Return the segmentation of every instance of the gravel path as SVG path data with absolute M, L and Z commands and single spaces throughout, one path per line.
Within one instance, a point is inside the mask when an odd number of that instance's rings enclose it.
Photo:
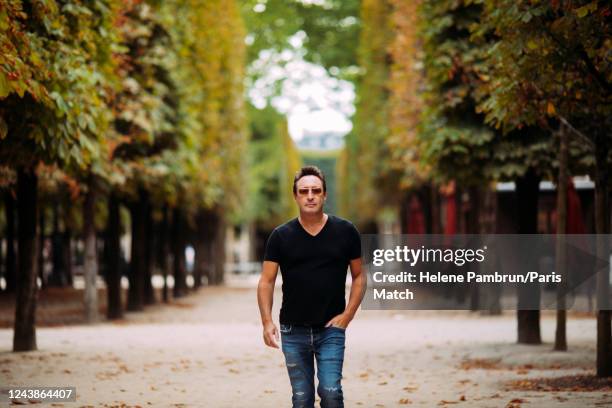
M 0 329 L 0 385 L 77 386 L 78 403 L 56 404 L 52 406 L 228 407 L 262 408 L 290 406 L 290 388 L 282 353 L 263 345 L 254 288 L 250 287 L 206 288 L 169 306 L 153 306 L 138 314 L 128 314 L 124 320 L 114 323 L 43 328 L 37 330 L 39 352 L 11 353 L 12 329 Z M 514 344 L 516 323 L 513 312 L 497 317 L 484 317 L 464 312 L 361 311 L 348 329 L 343 386 L 347 407 L 461 406 L 470 407 L 563 407 L 612 406 L 612 381 L 597 390 L 586 391 L 579 381 L 594 373 L 595 322 L 593 318 L 570 319 L 568 323 L 569 353 L 551 352 L 555 319 L 549 313 L 542 318 L 542 333 L 545 344 L 541 346 L 521 346 Z M 279 296 L 277 292 L 274 316 L 278 315 Z M 562 378 L 557 381 L 535 381 L 539 378 Z

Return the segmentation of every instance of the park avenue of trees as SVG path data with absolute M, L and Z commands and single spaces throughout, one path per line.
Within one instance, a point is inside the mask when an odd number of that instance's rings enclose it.
M 0 190 L 3 196 L 0 221 L 1 257 L 4 291 L 16 297 L 13 351 L 36 350 L 37 291 L 73 285 L 74 265 L 83 267 L 85 321 L 101 321 L 96 279 L 104 277 L 108 320 L 157 302 L 152 275 L 163 276 L 162 301 L 180 297 L 203 284 L 222 284 L 226 227 L 250 224 L 258 249 L 271 229 L 296 214 L 291 192 L 292 176 L 303 162 L 323 162 L 333 180 L 339 214 L 353 221 L 362 232 L 378 233 L 387 218 L 395 218 L 405 233 L 539 233 L 539 182 L 548 180 L 556 185 L 555 232 L 610 234 L 610 171 L 612 160 L 612 69 L 611 5 L 599 0 L 383 0 L 303 1 L 267 0 L 154 1 L 0 0 Z M 352 131 L 346 136 L 344 148 L 328 155 L 299 152 L 287 129 L 287 119 L 270 105 L 260 110 L 248 102 L 246 88 L 258 78 L 249 69 L 262 52 L 282 52 L 295 32 L 305 32 L 304 59 L 324 67 L 330 75 L 356 84 L 357 98 Z M 610 306 L 601 300 L 594 308 L 597 321 L 597 376 L 612 377 L 612 336 Z M 571 177 L 588 175 L 593 182 L 591 219 L 583 219 L 586 230 L 573 230 Z M 541 344 L 540 311 L 517 311 L 518 343 Z M 495 187 L 498 182 L 514 182 L 514 205 L 504 224 Z M 555 349 L 567 350 L 565 310 L 558 310 Z M 192 288 L 187 283 L 186 246 L 195 248 Z M 601 275 L 597 283 L 597 299 L 609 299 L 609 277 Z M 122 253 L 121 238 L 131 236 L 130 257 Z M 130 280 L 125 305 L 122 299 L 121 276 Z M 603 242 L 597 248 L 602 259 L 609 256 Z

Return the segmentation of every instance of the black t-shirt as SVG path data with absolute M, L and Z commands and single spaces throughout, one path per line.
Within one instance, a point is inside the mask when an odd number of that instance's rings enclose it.
M 339 217 L 328 215 L 328 219 L 319 233 L 313 236 L 308 233 L 296 218 L 276 228 L 268 238 L 264 260 L 279 263 L 283 280 L 282 289 L 283 297 L 280 315 L 280 324 L 299 324 L 322 325 L 345 310 L 345 285 L 349 261 L 361 257 L 361 243 L 359 233 L 353 224 Z

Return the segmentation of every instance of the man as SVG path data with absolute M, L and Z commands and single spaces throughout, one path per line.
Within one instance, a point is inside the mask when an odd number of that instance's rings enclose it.
M 344 219 L 323 213 L 323 206 L 327 197 L 325 177 L 317 167 L 308 166 L 302 168 L 295 176 L 293 186 L 294 198 L 299 208 L 300 216 L 276 228 L 268 239 L 258 291 L 258 301 L 263 327 L 263 338 L 267 346 L 278 348 L 279 333 L 271 315 L 274 287 L 279 265 L 283 280 L 282 289 L 283 297 L 279 320 L 283 351 L 292 389 L 292 407 L 314 408 L 314 360 L 316 360 L 318 384 L 317 389 L 322 408 L 344 407 L 341 382 L 345 343 L 345 330 L 357 311 L 365 290 L 365 276 L 362 272 L 360 235 L 354 225 Z M 348 265 L 353 279 L 348 304 L 345 305 L 345 285 Z

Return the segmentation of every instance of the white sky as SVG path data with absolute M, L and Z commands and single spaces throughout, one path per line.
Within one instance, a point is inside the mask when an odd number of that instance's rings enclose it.
M 280 112 L 288 116 L 290 135 L 296 140 L 300 140 L 305 129 L 317 132 L 332 131 L 346 134 L 351 130 L 352 124 L 349 118 L 354 112 L 355 89 L 352 83 L 329 76 L 326 70 L 320 66 L 303 60 L 304 51 L 302 44 L 305 33 L 296 33 L 289 41 L 293 49 L 287 49 L 280 53 L 264 50 L 249 68 L 249 73 L 260 78 L 249 86 L 248 95 L 252 103 L 259 108 L 264 108 L 269 101 Z M 277 96 L 276 89 L 281 90 Z

